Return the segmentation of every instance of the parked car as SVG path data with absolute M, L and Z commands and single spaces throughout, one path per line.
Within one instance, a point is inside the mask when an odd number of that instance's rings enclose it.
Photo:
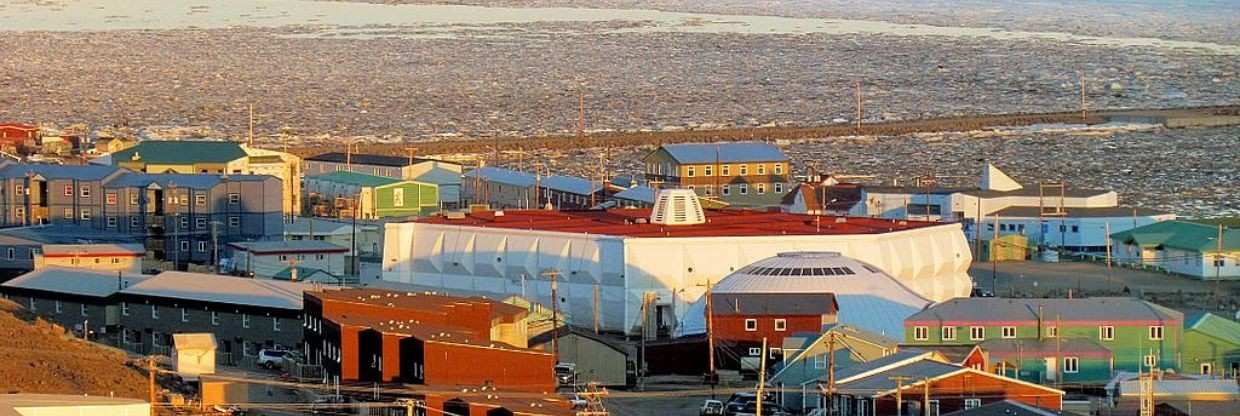
M 744 410 L 747 405 L 755 401 L 757 396 L 756 392 L 739 392 L 732 394 L 725 405 L 724 412 L 725 416 L 733 416 Z M 774 401 L 774 394 L 767 392 L 764 395 L 764 401 Z
M 576 382 L 577 376 L 575 364 L 571 363 L 559 363 L 554 366 L 557 381 L 561 386 L 566 385 L 574 385 Z
M 700 410 L 699 416 L 724 416 L 724 405 L 723 401 L 707 399 L 703 404 Z
M 774 402 L 763 401 L 761 415 L 757 415 L 757 401 L 748 402 L 741 411 L 733 414 L 733 416 L 788 416 L 789 414 L 784 409 Z
M 271 349 L 263 349 L 259 351 L 256 363 L 258 366 L 269 369 L 273 369 L 280 368 L 283 364 L 284 357 L 288 354 L 288 351 Z

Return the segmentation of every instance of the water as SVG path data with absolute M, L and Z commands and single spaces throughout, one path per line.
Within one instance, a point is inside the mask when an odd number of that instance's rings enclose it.
M 829 34 L 872 34 L 906 36 L 982 37 L 997 39 L 1039 39 L 1097 45 L 1151 47 L 1194 50 L 1205 54 L 1240 55 L 1240 46 L 1201 42 L 1168 40 L 1153 38 L 1093 37 L 1057 32 L 1010 31 L 994 28 L 949 27 L 856 20 L 724 15 L 636 10 L 574 8 L 512 8 L 442 5 L 393 5 L 295 0 L 219 1 L 193 0 L 61 0 L 44 2 L 14 1 L 0 4 L 0 30 L 23 31 L 75 31 L 205 29 L 236 27 L 277 27 L 307 25 L 314 30 L 300 37 L 368 38 L 382 36 L 413 37 L 454 37 L 466 30 L 488 29 L 498 25 L 532 23 L 593 23 L 604 22 L 641 23 L 616 28 L 582 27 L 582 31 L 613 33 L 725 33 L 754 35 Z

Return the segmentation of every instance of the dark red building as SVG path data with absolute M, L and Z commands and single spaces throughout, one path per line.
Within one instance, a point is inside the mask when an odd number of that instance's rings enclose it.
M 35 146 L 38 138 L 39 128 L 33 125 L 20 123 L 0 123 L 0 148 L 8 148 L 16 151 Z
M 838 305 L 833 294 L 827 293 L 714 293 L 711 297 L 714 336 L 720 348 L 733 351 L 732 355 L 742 357 L 759 355 L 764 337 L 767 342 L 769 360 L 776 360 L 783 355 L 781 348 L 785 337 L 800 333 L 821 333 L 824 327 L 836 323 Z
M 509 390 L 546 391 L 555 387 L 554 370 L 555 359 L 551 354 L 527 348 L 527 311 L 515 306 L 480 298 L 451 297 L 426 293 L 402 292 L 374 289 L 351 289 L 338 291 L 307 292 L 305 296 L 305 352 L 311 361 L 322 364 L 326 373 L 334 380 L 472 386 L 490 385 Z

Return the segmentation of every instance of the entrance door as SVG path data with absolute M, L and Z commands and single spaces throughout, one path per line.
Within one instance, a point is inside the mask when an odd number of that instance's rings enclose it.
M 1200 366 L 1200 374 L 1203 375 L 1211 375 L 1212 373 L 1212 364 L 1210 363 L 1202 363 Z
M 1048 382 L 1058 382 L 1058 376 L 1057 357 L 1046 357 L 1045 360 L 1045 377 Z

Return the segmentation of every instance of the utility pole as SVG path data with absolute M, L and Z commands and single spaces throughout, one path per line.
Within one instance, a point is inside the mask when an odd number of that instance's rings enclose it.
M 155 377 L 156 369 L 154 356 L 147 356 L 148 372 L 148 382 L 150 411 L 150 416 L 157 416 L 156 391 L 156 375 Z
M 1214 263 L 1216 274 L 1214 288 L 1214 293 L 1216 298 L 1221 298 L 1220 284 L 1221 280 L 1221 270 L 1224 260 L 1223 252 L 1224 244 L 1224 227 L 1221 223 L 1217 225 L 1216 252 L 1214 258 Z
M 1111 283 L 1112 261 L 1112 254 L 1111 252 L 1112 248 L 1110 235 L 1111 235 L 1110 229 L 1109 222 L 1104 223 L 1105 243 L 1106 259 L 1107 273 L 1107 277 L 1108 283 Z
M 213 248 L 212 257 L 212 269 L 217 275 L 219 272 L 219 268 L 218 270 L 219 262 L 218 237 L 217 226 L 221 223 L 218 221 L 214 221 L 214 220 L 210 222 L 211 228 L 211 235 Z
M 249 112 L 248 135 L 248 147 L 253 148 L 254 144 L 254 107 L 251 102 L 249 105 Z
M 888 379 L 897 382 L 896 397 L 896 416 L 903 416 L 903 407 L 902 398 L 903 400 L 902 391 L 904 386 L 904 382 L 912 379 L 912 377 L 906 376 L 893 376 Z
M 763 337 L 761 350 L 761 354 L 759 358 L 760 362 L 759 381 L 756 392 L 756 415 L 763 415 L 762 406 L 763 408 L 766 373 L 767 347 L 767 338 Z
M 834 404 L 833 402 L 835 390 L 835 348 L 836 332 L 833 328 L 828 334 L 828 344 L 827 353 L 828 357 L 827 374 L 827 385 L 825 391 L 825 401 L 826 415 L 834 415 Z
M 601 298 L 600 287 L 597 281 L 593 286 L 593 322 L 594 332 L 597 336 L 600 332 L 601 307 L 600 309 Z
M 1081 113 L 1082 123 L 1085 123 L 1087 119 L 1086 86 L 1086 83 L 1084 71 L 1079 71 L 1080 91 L 1080 107 Z
M 560 273 L 557 270 L 553 269 L 543 273 L 543 276 L 550 278 L 551 282 L 551 298 L 553 312 L 552 321 L 552 346 L 553 354 L 556 363 L 559 363 L 559 347 L 558 343 L 559 327 L 558 291 L 558 277 Z
M 997 295 L 997 261 L 996 248 L 1000 245 L 999 236 L 999 216 L 997 210 L 994 218 L 993 229 L 994 227 L 990 253 L 990 257 L 992 268 L 992 294 Z M 1010 282 L 1009 286 L 1012 286 Z
M 930 380 L 928 377 L 924 377 L 922 381 L 923 381 L 923 412 L 924 416 L 931 416 L 938 413 L 932 413 L 930 407 Z
M 351 247 L 351 252 L 352 258 L 350 262 L 353 274 L 358 277 L 360 283 L 360 275 L 358 267 L 357 233 L 357 223 L 361 202 L 361 194 L 360 189 L 354 200 L 352 212 Z M 340 280 L 343 284 L 343 279 Z

